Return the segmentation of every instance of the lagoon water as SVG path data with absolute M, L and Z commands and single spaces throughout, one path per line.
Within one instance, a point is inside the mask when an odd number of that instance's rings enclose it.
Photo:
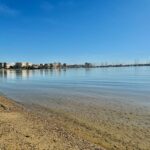
M 130 150 L 135 149 L 148 149 L 150 146 L 150 139 L 149 141 L 150 129 L 150 67 L 126 67 L 122 68 L 96 68 L 88 69 L 44 70 L 0 70 L 0 94 L 3 94 L 14 100 L 22 103 L 31 111 L 35 111 L 45 117 L 56 117 L 58 121 L 61 117 L 61 122 L 64 127 L 72 133 L 89 141 L 109 149 L 116 149 L 116 146 L 123 150 L 128 149 Z
M 20 102 L 27 103 L 33 103 L 42 105 L 46 106 L 50 105 L 55 102 L 58 104 L 64 101 L 75 101 L 90 102 L 95 101 L 99 102 L 108 101 L 120 103 L 130 103 L 143 106 L 150 106 L 150 67 L 125 67 L 123 68 L 103 68 L 81 69 L 73 69 L 51 70 L 0 70 L 0 92 L 13 99 Z
M 35 112 L 40 115 L 44 116 L 47 118 L 56 118 L 56 120 L 60 121 L 60 126 L 64 126 L 66 130 L 72 133 L 78 137 L 82 137 L 89 142 L 97 144 L 107 149 L 120 149 L 124 150 L 143 149 L 147 150 L 150 146 L 150 73 L 150 67 L 125 67 L 123 68 L 98 68 L 88 69 L 44 70 L 0 70 L 0 94 L 3 94 L 16 101 L 23 103 L 29 111 Z

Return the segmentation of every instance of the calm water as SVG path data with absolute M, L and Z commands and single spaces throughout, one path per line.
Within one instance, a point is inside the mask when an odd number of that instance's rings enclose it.
M 150 106 L 150 67 L 131 67 L 129 68 L 106 68 L 84 69 L 78 69 L 56 70 L 22 70 L 18 71 L 12 70 L 0 70 L 0 91 L 9 97 L 21 102 L 30 103 L 30 102 L 34 103 L 50 105 L 52 101 L 58 103 L 63 100 L 72 101 L 70 100 L 87 102 L 94 101 L 110 101 L 136 104 Z

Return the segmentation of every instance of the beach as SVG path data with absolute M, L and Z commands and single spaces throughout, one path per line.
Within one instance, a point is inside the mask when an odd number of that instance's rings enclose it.
M 150 124 L 149 114 L 148 110 L 143 112 L 142 110 L 134 111 L 136 110 L 130 111 L 129 107 L 124 107 L 121 111 L 115 106 L 116 111 L 113 110 L 114 106 L 109 104 L 108 108 L 104 107 L 104 105 L 99 105 L 79 103 L 75 103 L 73 102 L 65 104 L 70 108 L 66 111 L 49 108 L 44 107 L 37 105 L 32 105 L 19 103 L 9 99 L 3 96 L 0 96 L 0 149 L 4 150 L 6 149 L 10 150 L 25 149 L 54 149 L 63 150 L 67 149 L 80 150 L 102 150 L 106 149 L 111 150 L 126 150 L 148 150 L 150 146 Z M 77 108 L 78 106 L 78 111 L 73 111 L 73 109 Z
M 150 0 L 75 0 L 0 0 L 0 104 L 0 150 L 150 150 L 150 43 Z
M 68 130 L 63 127 L 60 123 L 64 120 L 56 114 L 51 112 L 48 113 L 49 116 L 45 115 L 41 115 L 35 111 L 42 111 L 42 108 L 35 106 L 33 107 L 36 109 L 32 110 L 31 108 L 27 108 L 21 104 L 17 103 L 2 96 L 0 96 L 0 149 L 3 150 L 7 149 L 8 150 L 15 150 L 22 149 L 26 150 L 33 149 L 51 149 L 61 150 L 68 149 L 72 150 L 85 149 L 94 149 L 101 150 L 101 148 L 75 135 Z

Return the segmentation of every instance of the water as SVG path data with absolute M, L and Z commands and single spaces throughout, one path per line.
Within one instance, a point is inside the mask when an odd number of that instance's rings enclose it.
M 49 70 L 0 70 L 0 92 L 13 99 L 19 102 L 30 104 L 33 103 L 46 107 L 52 110 L 52 111 L 43 110 L 38 108 L 36 112 L 43 115 L 49 116 L 48 112 L 50 112 L 50 117 L 54 118 L 54 125 L 57 118 L 59 123 L 67 128 L 67 131 L 71 132 L 79 137 L 83 137 L 90 142 L 103 143 L 99 145 L 110 144 L 111 147 L 116 144 L 125 149 L 129 147 L 129 149 L 138 149 L 138 145 L 142 149 L 149 149 L 150 117 L 150 67 L 127 67 L 125 68 L 103 68 L 83 69 Z M 143 138 L 144 144 L 139 145 L 139 144 Z M 30 107 L 34 111 L 38 107 Z
M 9 97 L 17 101 L 27 103 L 35 103 L 40 104 L 46 106 L 51 105 L 54 103 L 60 104 L 64 101 L 75 101 L 90 102 L 94 101 L 101 102 L 108 101 L 120 103 L 130 103 L 143 106 L 150 106 L 150 67 L 130 67 L 126 68 L 103 68 L 83 69 L 49 70 L 0 70 L 0 91 Z

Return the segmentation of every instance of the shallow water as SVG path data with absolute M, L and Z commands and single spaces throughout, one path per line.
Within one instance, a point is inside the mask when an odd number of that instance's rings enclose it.
M 95 101 L 100 102 L 107 101 L 121 103 L 130 103 L 143 106 L 150 106 L 150 67 L 129 67 L 125 68 L 101 68 L 85 69 L 47 70 L 0 70 L 0 91 L 9 97 L 18 101 L 26 103 L 36 103 L 47 106 L 55 102 L 59 103 L 63 101 L 77 101 L 90 102 Z
M 108 68 L 78 69 L 56 70 L 0 70 L 0 92 L 4 94 L 8 97 L 20 102 L 25 103 L 34 110 L 37 108 L 31 106 L 38 106 L 29 104 L 34 103 L 48 108 L 43 110 L 41 106 L 37 113 L 48 116 L 49 112 L 56 115 L 58 119 L 63 118 L 62 125 L 74 134 L 86 140 L 101 146 L 107 149 L 120 149 L 124 150 L 143 149 L 147 150 L 150 146 L 150 142 L 149 138 L 150 134 L 150 73 L 150 67 L 131 67 L 127 68 Z

